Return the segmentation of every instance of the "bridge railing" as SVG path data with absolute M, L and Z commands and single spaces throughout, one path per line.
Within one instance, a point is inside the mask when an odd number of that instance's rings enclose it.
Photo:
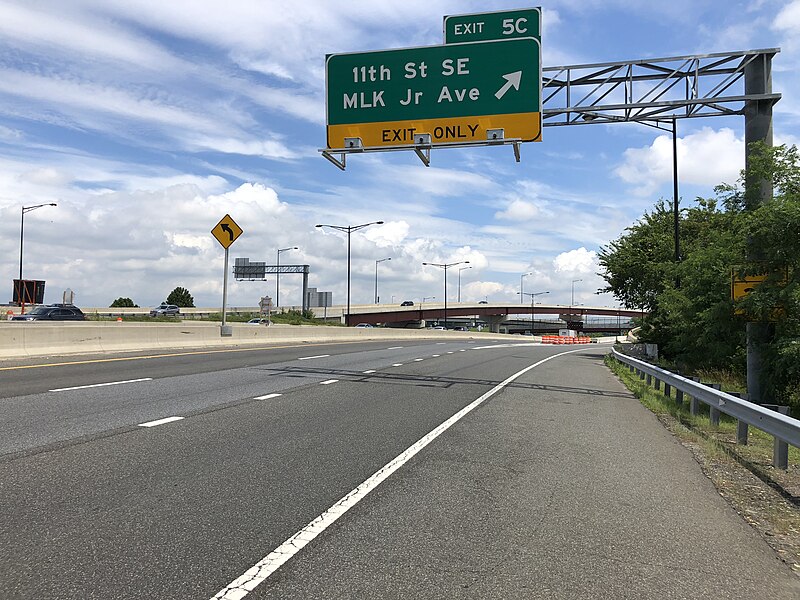
M 710 407 L 711 424 L 719 424 L 719 413 L 724 413 L 738 420 L 737 433 L 737 444 L 747 444 L 748 426 L 753 426 L 775 437 L 773 457 L 773 465 L 777 468 L 787 469 L 788 465 L 788 444 L 800 448 L 800 421 L 771 408 L 753 403 L 696 381 L 670 372 L 620 352 L 614 348 L 611 353 L 617 361 L 628 366 L 629 370 L 637 375 L 649 385 L 653 385 L 657 391 L 661 389 L 663 383 L 663 394 L 670 398 L 671 391 L 675 389 L 675 401 L 682 406 L 685 395 L 692 397 L 692 413 L 696 414 L 696 402 L 702 402 Z

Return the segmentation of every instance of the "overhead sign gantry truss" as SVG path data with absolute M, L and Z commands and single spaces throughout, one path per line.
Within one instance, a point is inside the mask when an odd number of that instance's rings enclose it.
M 738 115 L 747 115 L 748 107 L 757 106 L 757 112 L 771 112 L 771 106 L 781 98 L 780 93 L 771 93 L 771 60 L 781 49 L 770 48 L 731 52 L 542 68 L 542 118 L 544 127 L 623 122 L 641 122 L 659 127 L 663 122 L 678 119 Z M 322 149 L 321 154 L 342 170 L 346 168 L 346 155 L 376 151 L 414 150 L 428 167 L 432 148 L 461 147 L 478 143 L 453 143 L 433 144 L 429 135 L 412 140 L 412 144 L 366 147 L 357 139 L 345 139 L 345 147 Z M 500 129 L 479 145 L 513 144 L 516 161 L 520 162 L 520 138 L 506 138 Z
M 733 52 L 556 67 L 548 67 L 543 70 L 544 126 L 557 126 L 628 121 L 649 123 L 680 118 L 743 115 L 747 102 L 757 101 L 773 104 L 782 96 L 776 93 L 748 93 L 745 83 L 746 71 L 771 80 L 771 59 L 781 50 L 774 48 Z M 771 89 L 763 82 L 760 89 Z

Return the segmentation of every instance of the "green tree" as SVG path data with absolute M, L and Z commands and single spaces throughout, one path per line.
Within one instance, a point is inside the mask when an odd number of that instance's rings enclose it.
M 168 296 L 166 300 L 167 304 L 173 304 L 183 308 L 194 308 L 194 303 L 193 298 L 189 291 L 182 287 L 176 287 Z
M 602 291 L 611 292 L 628 306 L 649 311 L 642 324 L 642 339 L 659 344 L 661 355 L 687 369 L 710 368 L 732 368 L 745 372 L 745 325 L 748 320 L 768 320 L 773 323 L 774 335 L 764 353 L 763 379 L 766 383 L 767 395 L 800 408 L 800 250 L 800 157 L 795 147 L 768 147 L 758 143 L 752 147 L 748 172 L 742 172 L 736 184 L 722 184 L 715 189 L 716 199 L 698 198 L 695 205 L 680 213 L 681 262 L 674 262 L 670 206 L 662 200 L 619 238 L 601 249 L 600 262 L 607 285 Z M 766 272 L 771 275 L 735 306 L 730 297 L 731 270 L 740 267 L 746 273 Z M 773 186 L 773 200 L 762 204 L 750 197 L 746 181 L 770 181 Z
M 114 300 L 110 306 L 110 308 L 124 307 L 129 308 L 138 308 L 138 305 L 134 304 L 131 298 L 125 297 L 120 297 Z

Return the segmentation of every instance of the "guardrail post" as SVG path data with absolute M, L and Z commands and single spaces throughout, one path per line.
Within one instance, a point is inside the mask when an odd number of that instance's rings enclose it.
M 671 387 L 669 384 L 665 383 L 664 386 L 664 390 L 663 392 L 666 397 L 669 398 L 671 394 Z
M 646 379 L 646 383 L 649 387 L 652 383 L 652 375 L 650 374 L 646 374 L 645 381 Z
M 683 406 L 684 398 L 684 392 L 681 390 L 676 388 L 675 397 L 675 402 L 678 407 L 682 407 Z
M 788 469 L 788 446 L 787 442 L 776 437 L 774 437 L 773 458 L 773 467 L 785 470 Z M 763 404 L 762 406 L 778 412 L 784 415 L 788 415 L 789 410 L 789 406 L 769 404 Z
M 737 445 L 747 445 L 748 443 L 749 428 L 747 423 L 737 419 Z M 747 394 L 742 394 L 738 392 L 729 392 L 729 394 L 735 397 L 740 398 L 747 399 Z
M 720 422 L 720 410 L 710 405 L 709 409 L 710 423 L 713 426 L 719 426 Z
M 644 380 L 645 379 L 645 375 L 644 371 L 641 371 L 641 369 L 638 373 L 640 380 Z
M 696 416 L 699 412 L 699 408 L 700 404 L 699 400 L 694 397 L 695 396 L 690 396 L 690 415 Z M 700 377 L 691 377 L 692 381 L 700 383 Z
M 656 376 L 654 379 L 654 389 L 658 391 L 660 391 L 661 387 L 661 380 L 659 380 Z
M 718 408 L 709 405 L 709 410 L 710 424 L 713 426 L 719 426 L 720 420 L 720 412 Z M 707 385 L 716 390 L 721 391 L 721 385 L 712 383 Z
M 783 470 L 788 470 L 788 444 L 784 441 L 776 438 L 774 439 L 773 466 Z

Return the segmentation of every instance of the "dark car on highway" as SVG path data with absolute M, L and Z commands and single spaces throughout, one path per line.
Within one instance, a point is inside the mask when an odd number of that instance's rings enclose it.
M 73 305 L 63 304 L 53 304 L 55 305 L 38 306 L 31 310 L 30 312 L 12 317 L 11 321 L 82 321 L 86 320 L 85 314 L 77 307 Z
M 400 306 L 413 306 L 415 302 L 408 300 L 405 301 L 401 302 Z

